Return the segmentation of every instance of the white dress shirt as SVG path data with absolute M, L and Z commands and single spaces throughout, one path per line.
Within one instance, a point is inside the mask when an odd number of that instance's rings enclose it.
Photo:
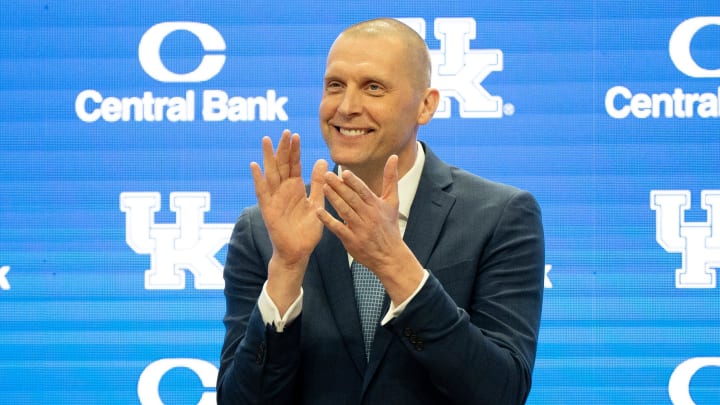
M 416 159 L 412 167 L 398 182 L 399 216 L 399 226 L 401 235 L 404 235 L 412 204 L 417 190 L 425 160 L 425 155 L 422 147 L 418 142 Z M 303 292 L 302 288 L 298 297 L 287 310 L 284 316 L 280 316 L 278 309 L 266 291 L 266 282 L 258 299 L 258 306 L 263 320 L 267 325 L 274 324 L 277 332 L 282 332 L 286 324 L 291 322 L 298 317 L 302 310 L 302 302 Z M 424 285 L 429 275 L 425 269 L 423 278 L 411 296 L 398 306 L 391 302 L 388 310 L 380 324 L 384 325 L 401 313 Z M 348 254 L 349 264 L 354 259 Z M 342 172 L 341 166 L 338 174 Z

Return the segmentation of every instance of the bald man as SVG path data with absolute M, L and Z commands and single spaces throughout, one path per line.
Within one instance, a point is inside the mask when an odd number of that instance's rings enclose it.
M 542 303 L 544 264 L 544 243 L 540 209 L 529 192 L 487 180 L 443 163 L 417 136 L 419 127 L 430 121 L 439 103 L 439 92 L 430 86 L 431 64 L 426 43 L 411 29 L 395 19 L 375 19 L 351 26 L 338 36 L 328 53 L 320 112 L 320 127 L 334 165 L 333 172 L 323 159 L 315 163 L 308 187 L 301 177 L 299 135 L 283 131 L 276 149 L 269 138 L 262 139 L 263 163 L 250 163 L 259 205 L 244 210 L 232 234 L 225 268 L 226 330 L 217 385 L 218 404 L 523 404 L 530 390 Z

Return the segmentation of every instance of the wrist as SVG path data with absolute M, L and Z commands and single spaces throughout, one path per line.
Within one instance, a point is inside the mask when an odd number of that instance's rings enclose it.
M 395 256 L 392 262 L 387 263 L 383 266 L 384 270 L 382 276 L 378 275 L 393 303 L 399 303 L 404 302 L 417 288 L 425 276 L 425 270 L 412 253 L 408 250 L 409 254 Z
M 283 314 L 297 298 L 300 294 L 302 284 L 308 260 L 296 262 L 288 262 L 274 256 L 270 260 L 268 267 L 268 277 L 266 287 L 267 293 L 277 307 L 280 313 Z

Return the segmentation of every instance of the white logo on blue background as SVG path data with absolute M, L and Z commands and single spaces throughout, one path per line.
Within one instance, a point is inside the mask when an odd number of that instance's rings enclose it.
M 138 59 L 144 71 L 153 78 L 161 82 L 203 82 L 209 80 L 215 76 L 222 70 L 226 56 L 218 53 L 226 50 L 226 44 L 221 34 L 213 27 L 207 24 L 192 22 L 163 22 L 153 26 L 145 32 L 138 45 Z M 160 48 L 165 38 L 172 33 L 177 31 L 188 31 L 198 38 L 206 53 L 202 58 L 200 63 L 193 71 L 182 74 L 170 71 L 163 62 L 160 55 Z
M 691 195 L 689 190 L 652 190 L 650 198 L 650 208 L 656 211 L 656 240 L 668 253 L 682 253 L 682 268 L 676 270 L 676 288 L 716 288 L 716 268 L 720 267 L 720 190 L 704 190 L 701 194 L 701 206 L 707 213 L 707 220 L 703 222 L 686 222 L 684 218 L 684 212 L 691 208 Z
M 145 271 L 145 289 L 166 289 L 173 290 L 186 288 L 185 271 L 190 271 L 194 277 L 194 288 L 199 289 L 224 289 L 223 267 L 215 256 L 226 245 L 229 240 L 234 224 L 205 224 L 204 213 L 210 211 L 210 194 L 206 192 L 174 192 L 170 194 L 170 210 L 176 213 L 176 224 L 155 224 L 154 214 L 160 210 L 161 202 L 160 194 L 156 192 L 125 192 L 120 194 L 120 210 L 126 213 L 126 242 L 137 254 L 149 254 L 151 258 L 151 268 Z
M 695 357 L 687 360 L 676 367 L 671 376 L 668 385 L 668 392 L 671 400 L 674 405 L 694 405 L 696 404 L 692 397 L 690 392 L 691 382 L 696 373 L 703 368 L 708 367 L 720 367 L 720 357 Z
M 472 18 L 436 18 L 434 22 L 434 34 L 441 44 L 441 50 L 430 50 L 432 65 L 432 85 L 440 91 L 442 97 L 434 118 L 451 118 L 451 99 L 458 101 L 458 112 L 461 118 L 499 118 L 503 116 L 503 108 L 508 115 L 514 114 L 514 109 L 511 105 L 503 106 L 503 98 L 489 93 L 482 83 L 491 72 L 503 71 L 503 52 L 497 49 L 470 49 L 470 41 L 476 38 L 476 21 Z M 398 19 L 415 30 L 422 38 L 426 38 L 426 24 L 423 18 L 402 18 Z
M 166 374 L 173 369 L 180 368 L 188 369 L 194 373 L 200 381 L 202 389 L 204 388 L 197 405 L 212 405 L 216 404 L 216 394 L 214 391 L 218 373 L 218 369 L 211 363 L 205 360 L 189 358 L 168 358 L 155 361 L 146 367 L 140 376 L 138 381 L 137 388 L 138 398 L 141 404 L 164 404 L 160 392 L 161 383 Z
M 720 17 L 695 17 L 684 21 L 676 27 L 671 36 L 669 42 L 669 54 L 672 61 L 678 70 L 690 77 L 697 78 L 720 78 L 720 68 L 714 69 L 707 69 L 698 65 L 691 51 L 691 43 L 696 33 L 702 29 L 709 26 L 720 26 Z
M 268 89 L 262 94 L 248 97 L 229 94 L 223 89 L 207 89 L 198 94 L 192 89 L 186 89 L 171 96 L 158 96 L 151 90 L 143 90 L 142 94 L 130 95 L 108 95 L 97 89 L 84 89 L 75 98 L 75 113 L 80 120 L 87 123 L 93 123 L 99 121 L 111 123 L 120 122 L 192 122 L 196 120 L 196 110 L 204 122 L 217 122 L 288 121 L 289 117 L 285 109 L 289 97 L 278 95 L 275 89 Z M 177 22 L 164 22 L 152 26 L 144 33 L 138 44 L 138 58 L 140 65 L 147 75 L 160 82 L 167 83 L 192 83 L 205 82 L 217 76 L 223 68 L 226 61 L 226 43 L 220 32 L 208 24 L 184 21 Z M 177 31 L 185 31 L 190 33 L 200 41 L 204 53 L 199 59 L 199 63 L 192 72 L 180 73 L 168 69 L 161 56 L 161 47 L 168 36 Z M 163 91 L 162 86 L 155 90 Z
M 0 269 L 0 289 L 4 290 L 8 290 L 11 288 L 9 282 L 7 278 L 7 275 L 10 269 L 10 266 L 1 266 Z
M 687 91 L 677 85 L 672 91 L 648 93 L 644 92 L 634 92 L 624 85 L 615 85 L 606 92 L 604 104 L 607 114 L 613 119 L 624 119 L 631 116 L 640 119 L 651 119 L 665 118 L 669 119 L 712 118 L 720 118 L 720 87 L 714 87 L 703 92 Z M 701 30 L 707 27 L 720 25 L 720 17 L 694 17 L 684 21 L 677 26 L 670 36 L 668 43 L 668 52 L 670 59 L 678 70 L 689 77 L 696 78 L 720 78 L 720 68 L 712 69 L 699 65 L 692 53 L 691 47 L 695 35 Z

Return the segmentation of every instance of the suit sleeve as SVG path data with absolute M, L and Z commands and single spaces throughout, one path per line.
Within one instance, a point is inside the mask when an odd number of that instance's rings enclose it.
M 544 239 L 539 206 L 529 193 L 519 190 L 508 199 L 487 241 L 478 252 L 474 278 L 469 294 L 469 306 L 465 309 L 461 308 L 447 292 L 435 276 L 431 275 L 424 286 L 401 314 L 387 325 L 416 360 L 423 365 L 436 387 L 456 403 L 491 404 L 523 404 L 529 394 L 539 329 L 544 283 Z
M 266 327 L 257 305 L 257 300 L 267 276 L 267 265 L 272 250 L 259 213 L 255 208 L 244 211 L 234 228 L 229 245 L 224 273 L 225 283 L 226 311 L 224 322 L 226 328 L 217 383 L 217 404 L 280 404 L 291 403 L 297 395 L 300 355 L 299 351 L 301 315 L 279 334 L 272 325 Z

